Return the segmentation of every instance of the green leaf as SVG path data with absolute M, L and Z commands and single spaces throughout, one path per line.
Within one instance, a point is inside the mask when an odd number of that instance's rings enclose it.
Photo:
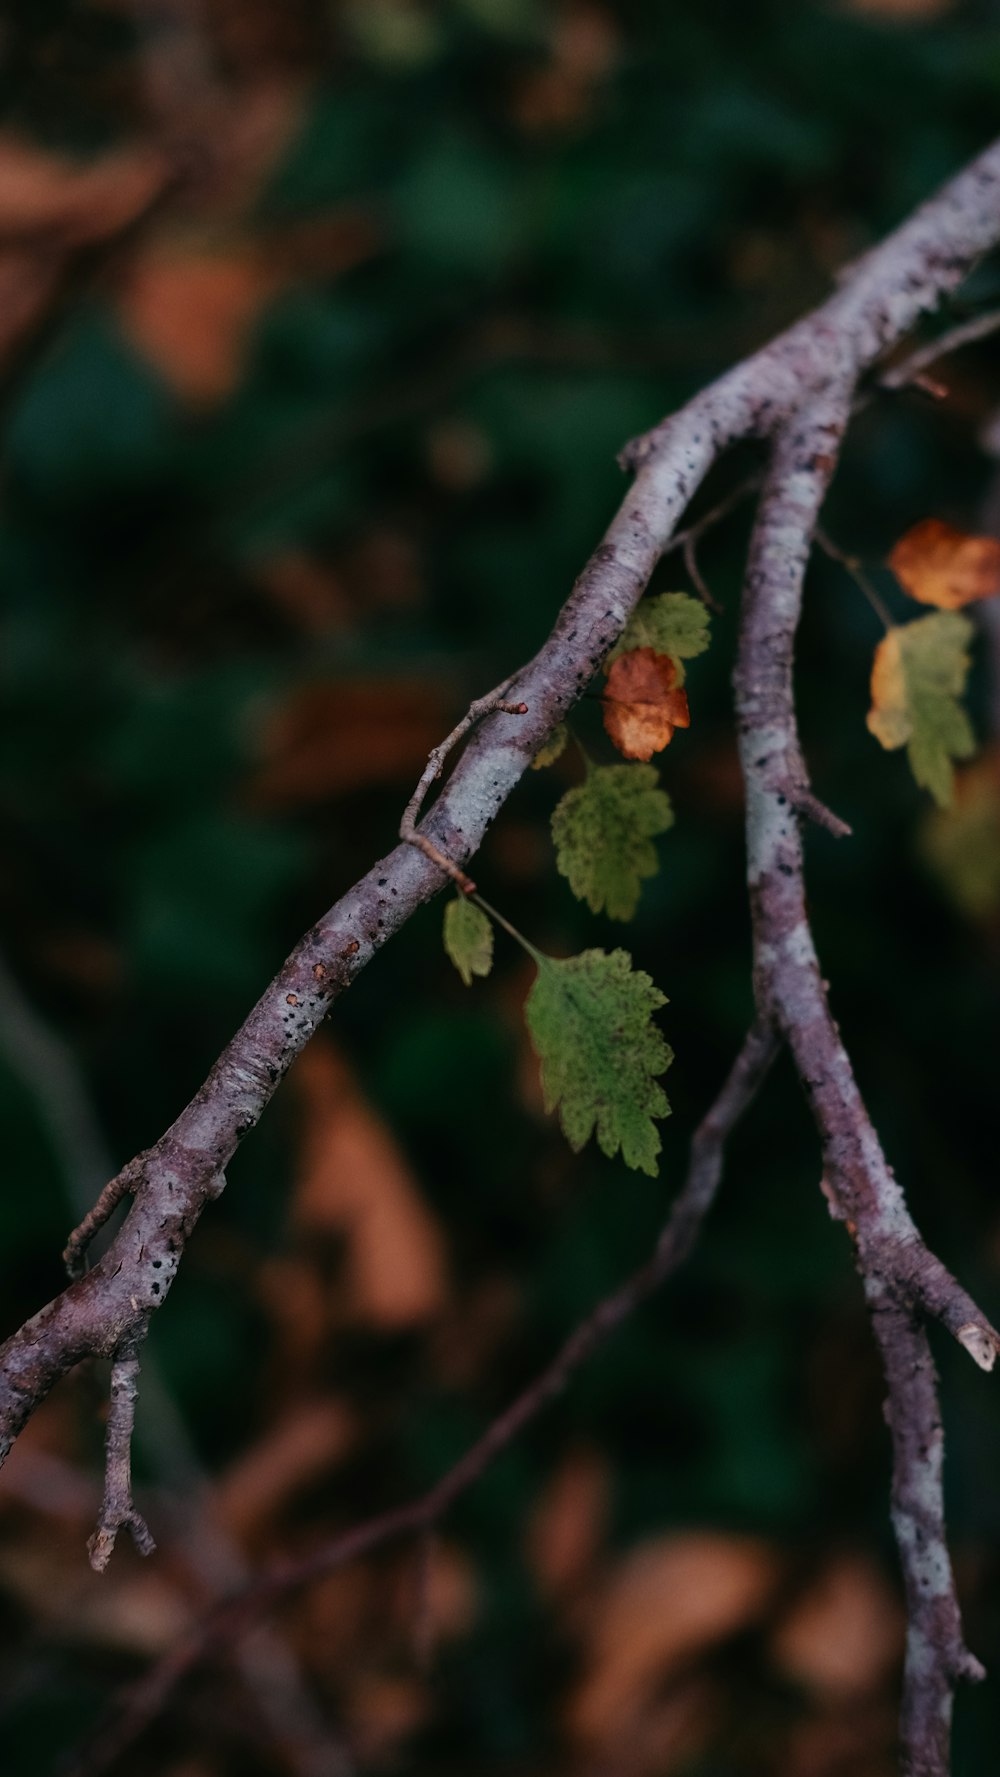
M 1000 911 L 1000 776 L 995 759 L 988 757 L 962 774 L 955 806 L 928 810 L 921 835 L 921 852 L 958 908 L 972 919 L 993 919 Z
M 493 932 L 489 919 L 479 907 L 462 895 L 448 901 L 444 913 L 443 940 L 446 953 L 460 974 L 465 985 L 470 986 L 474 976 L 485 977 L 491 973 L 493 954 Z
M 525 1015 L 535 1051 L 539 1058 L 546 1110 L 558 1109 L 563 1130 L 574 1152 L 581 1149 L 595 1129 L 599 1147 L 609 1158 L 620 1150 L 627 1166 L 656 1176 L 660 1139 L 652 1119 L 669 1115 L 670 1106 L 655 1077 L 667 1070 L 674 1056 L 651 1016 L 668 1001 L 645 973 L 631 968 L 631 957 L 621 949 L 608 953 L 594 949 L 563 961 L 540 957 L 537 978 L 526 1002 Z
M 567 745 L 570 734 L 565 723 L 559 723 L 551 732 L 531 761 L 531 769 L 539 770 L 552 764 L 561 756 Z
M 968 716 L 959 701 L 966 684 L 970 662 L 968 648 L 974 630 L 969 620 L 956 612 L 937 612 L 911 623 L 891 628 L 876 650 L 871 681 L 872 706 L 866 725 L 888 751 L 906 745 L 911 769 L 918 784 L 928 789 L 940 806 L 950 806 L 953 795 L 952 759 L 967 758 L 976 746 Z
M 612 919 L 629 920 L 634 913 L 640 896 L 642 880 L 657 873 L 659 859 L 650 839 L 671 827 L 674 817 L 669 797 L 660 787 L 656 767 L 643 763 L 590 767 L 584 782 L 568 791 L 554 809 L 551 825 L 558 870 L 566 877 L 574 894 L 596 913 L 606 911 Z
M 676 686 L 683 685 L 685 678 L 683 660 L 700 655 L 708 648 L 710 641 L 710 615 L 702 600 L 683 592 L 674 592 L 643 599 L 634 612 L 620 639 L 607 658 L 608 666 L 621 654 L 646 646 L 672 658 L 676 668 Z

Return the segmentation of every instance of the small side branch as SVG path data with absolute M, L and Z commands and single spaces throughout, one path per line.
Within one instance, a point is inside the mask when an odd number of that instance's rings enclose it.
M 155 1541 L 146 1523 L 135 1507 L 132 1491 L 131 1448 L 138 1391 L 139 1357 L 132 1345 L 116 1354 L 112 1362 L 109 1414 L 107 1424 L 104 1495 L 96 1529 L 88 1543 L 89 1562 L 95 1571 L 102 1572 L 108 1564 L 120 1530 L 128 1529 L 139 1553 L 146 1557 L 155 1550 Z
M 751 1028 L 720 1092 L 693 1135 L 687 1177 L 650 1258 L 581 1322 L 549 1363 L 443 1477 L 424 1496 L 358 1524 L 318 1549 L 280 1563 L 210 1614 L 127 1693 L 120 1708 L 72 1767 L 71 1777 L 96 1777 L 131 1747 L 142 1732 L 159 1715 L 184 1677 L 205 1658 L 243 1634 L 257 1619 L 290 1592 L 405 1536 L 429 1537 L 459 1497 L 475 1484 L 512 1441 L 565 1389 L 577 1369 L 685 1262 L 713 1203 L 722 1174 L 726 1141 L 755 1097 L 780 1048 L 780 1040 L 770 1022 L 760 1021 Z
M 70 1279 L 78 1279 L 84 1275 L 88 1250 L 96 1236 L 107 1223 L 126 1196 L 134 1195 L 142 1183 L 146 1156 L 139 1155 L 129 1162 L 103 1188 L 94 1204 L 70 1235 L 62 1256 Z
M 879 379 L 879 387 L 896 392 L 910 385 L 928 388 L 927 373 L 930 367 L 957 350 L 986 338 L 1000 329 L 1000 310 L 994 309 L 969 318 L 942 333 L 926 344 L 908 353 L 895 365 L 884 372 Z M 945 393 L 936 385 L 931 385 L 928 392 L 935 394 Z
M 505 701 L 501 694 L 511 681 L 506 680 L 499 687 L 472 703 L 464 716 L 442 743 L 430 752 L 427 763 L 402 817 L 399 830 L 401 840 L 416 847 L 433 863 L 454 881 L 462 892 L 468 895 L 475 892 L 476 883 L 425 835 L 418 831 L 416 825 L 426 796 L 432 784 L 440 778 L 449 754 L 476 722 L 489 713 L 499 712 L 520 716 L 528 713 L 527 703 Z

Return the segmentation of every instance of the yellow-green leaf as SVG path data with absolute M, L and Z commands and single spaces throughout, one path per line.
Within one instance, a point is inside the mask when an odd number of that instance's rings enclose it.
M 548 766 L 556 761 L 565 750 L 569 737 L 569 732 L 565 723 L 559 723 L 552 731 L 531 761 L 531 769 L 538 770 Z
M 951 804 L 953 792 L 952 760 L 970 756 L 975 744 L 969 719 L 959 700 L 964 691 L 970 665 L 968 647 L 973 633 L 970 621 L 956 612 L 943 611 L 891 629 L 876 650 L 871 679 L 872 706 L 867 719 L 868 728 L 889 751 L 906 745 L 911 768 L 917 783 L 929 790 L 941 807 Z
M 708 648 L 710 641 L 710 615 L 702 600 L 683 592 L 672 592 L 645 598 L 638 605 L 617 644 L 607 657 L 606 667 L 622 654 L 643 647 L 671 656 L 675 666 L 674 686 L 681 687 L 685 681 L 683 660 L 698 656 Z
M 460 974 L 465 985 L 470 986 L 474 976 L 485 977 L 491 973 L 493 954 L 493 932 L 488 916 L 476 905 L 463 895 L 448 900 L 444 916 L 443 940 L 446 953 Z
M 994 920 L 1000 912 L 1000 756 L 995 752 L 959 774 L 954 807 L 929 810 L 921 834 L 921 847 L 924 857 L 957 906 L 972 919 Z
M 651 840 L 673 825 L 673 813 L 668 795 L 661 789 L 654 765 L 624 763 L 589 768 L 584 782 L 566 792 L 553 812 L 551 825 L 558 869 L 567 879 L 574 894 L 596 913 L 606 911 L 613 919 L 628 920 L 633 916 L 640 896 L 642 880 L 656 874 L 659 859 Z
M 619 949 L 609 953 L 594 949 L 565 960 L 538 958 L 538 974 L 525 1006 L 526 1021 L 539 1059 L 546 1110 L 558 1109 L 562 1127 L 573 1151 L 579 1151 L 594 1131 L 601 1151 L 610 1157 L 620 1151 L 627 1166 L 656 1176 L 660 1140 L 654 1121 L 669 1114 L 670 1106 L 655 1077 L 667 1070 L 674 1056 L 651 1016 L 667 1001 L 646 973 L 632 969 L 630 955 Z

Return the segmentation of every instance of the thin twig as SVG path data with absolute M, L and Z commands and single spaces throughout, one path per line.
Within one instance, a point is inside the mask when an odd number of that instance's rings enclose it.
M 689 577 L 697 592 L 707 606 L 715 612 L 721 612 L 723 608 L 720 602 L 714 597 L 701 572 L 697 557 L 697 547 L 703 536 L 721 522 L 761 485 L 764 472 L 756 471 L 739 482 L 726 496 L 690 525 L 674 533 L 664 552 L 664 556 L 680 548 Z
M 688 1174 L 650 1258 L 586 1317 L 570 1335 L 550 1362 L 444 1476 L 423 1496 L 361 1523 L 320 1548 L 276 1564 L 249 1587 L 211 1613 L 126 1693 L 121 1706 L 72 1765 L 69 1777 L 96 1777 L 130 1748 L 147 1726 L 156 1719 L 186 1674 L 212 1652 L 230 1643 L 288 1593 L 409 1534 L 426 1537 L 439 1525 L 458 1498 L 474 1485 L 507 1447 L 567 1385 L 576 1371 L 679 1267 L 689 1254 L 715 1197 L 721 1177 L 726 1140 L 754 1099 L 781 1045 L 770 1024 L 758 1022 L 751 1028 L 722 1088 L 692 1137 Z
M 86 1268 L 87 1252 L 95 1237 L 107 1223 L 126 1196 L 134 1195 L 141 1186 L 146 1156 L 141 1154 L 128 1162 L 102 1189 L 96 1201 L 70 1235 L 62 1255 L 70 1279 L 82 1278 Z
M 145 1521 L 136 1509 L 132 1494 L 131 1447 L 138 1393 L 139 1358 L 134 1346 L 115 1354 L 112 1364 L 106 1446 L 104 1494 L 96 1528 L 88 1543 L 89 1562 L 95 1571 L 103 1572 L 109 1561 L 120 1531 L 127 1528 L 139 1553 L 146 1557 L 156 1549 L 155 1541 Z
M 946 330 L 930 341 L 907 354 L 903 359 L 883 373 L 878 379 L 879 387 L 889 390 L 900 390 L 908 384 L 918 383 L 926 370 L 946 356 L 970 344 L 975 343 L 1000 329 L 1000 309 L 994 309 L 972 317 Z
M 404 842 L 414 846 L 456 883 L 466 896 L 475 892 L 476 884 L 424 834 L 417 830 L 416 823 L 426 796 L 432 784 L 441 777 L 447 757 L 476 722 L 489 713 L 500 712 L 512 715 L 528 714 L 527 703 L 505 701 L 501 695 L 511 682 L 509 678 L 493 691 L 474 701 L 447 738 L 431 751 L 428 761 L 406 808 L 400 824 L 399 835 Z
M 895 626 L 892 614 L 870 581 L 863 562 L 859 557 L 845 552 L 822 527 L 816 526 L 813 533 L 816 542 L 826 555 L 845 569 L 861 591 L 887 632 Z

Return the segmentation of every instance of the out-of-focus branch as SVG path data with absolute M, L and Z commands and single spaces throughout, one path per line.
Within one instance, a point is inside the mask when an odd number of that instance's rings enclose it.
M 111 1168 L 106 1142 L 89 1092 L 73 1053 L 27 998 L 0 955 L 0 1054 L 33 1096 L 74 1212 L 83 1215 Z M 142 1365 L 142 1414 L 134 1433 L 146 1462 L 165 1490 L 157 1495 L 157 1508 L 169 1525 L 169 1541 L 181 1559 L 202 1605 L 251 1582 L 252 1569 L 223 1522 L 212 1513 L 208 1478 L 194 1446 L 186 1421 L 148 1349 Z M 263 1624 L 236 1649 L 235 1661 L 249 1705 L 296 1777 L 350 1777 L 351 1763 L 312 1696 L 292 1648 L 273 1626 Z M 85 1516 L 93 1490 L 87 1478 L 34 1450 L 22 1498 L 34 1507 Z
M 676 1271 L 689 1254 L 718 1190 L 727 1139 L 753 1100 L 781 1044 L 772 1027 L 763 1021 L 752 1027 L 719 1094 L 693 1135 L 688 1174 L 650 1258 L 577 1326 L 545 1369 L 534 1379 L 434 1487 L 415 1500 L 366 1521 L 304 1555 L 280 1562 L 204 1619 L 194 1631 L 134 1686 L 116 1712 L 73 1768 L 72 1777 L 95 1777 L 121 1756 L 160 1712 L 184 1676 L 203 1659 L 245 1632 L 256 1619 L 287 1593 L 402 1537 L 427 1534 L 439 1525 L 457 1499 L 475 1484 L 510 1443 L 564 1390 L 579 1367 Z

